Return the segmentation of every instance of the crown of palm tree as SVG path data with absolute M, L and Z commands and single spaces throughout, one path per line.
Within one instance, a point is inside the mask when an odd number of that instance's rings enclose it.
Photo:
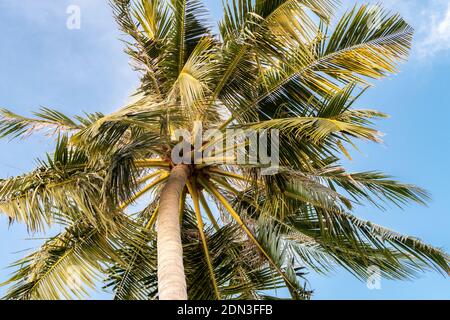
M 23 137 L 43 129 L 56 138 L 56 149 L 33 172 L 0 181 L 0 210 L 13 222 L 24 222 L 31 233 L 43 232 L 55 224 L 63 225 L 66 230 L 47 241 L 41 248 L 13 265 L 18 269 L 9 281 L 8 299 L 38 299 L 83 298 L 100 280 L 113 291 L 115 299 L 229 299 L 268 298 L 274 288 L 287 288 L 294 299 L 307 299 L 312 294 L 304 279 L 306 268 L 325 273 L 340 265 L 361 279 L 368 276 L 370 266 L 378 266 L 383 276 L 393 279 L 408 279 L 430 268 L 446 274 L 449 270 L 449 258 L 445 253 L 414 238 L 400 234 L 356 217 L 352 212 L 368 201 L 383 210 L 388 203 L 402 206 L 410 202 L 424 204 L 428 197 L 425 191 L 412 185 L 400 183 L 377 171 L 349 173 L 339 162 L 359 140 L 381 142 L 381 134 L 373 126 L 373 120 L 387 116 L 381 112 L 352 108 L 369 84 L 370 79 L 380 79 L 396 71 L 397 63 L 407 58 L 414 30 L 398 15 L 363 5 L 344 14 L 332 29 L 331 21 L 338 4 L 335 0 L 227 0 L 224 5 L 224 16 L 219 25 L 219 35 L 213 35 L 201 0 L 110 0 L 119 28 L 127 35 L 126 50 L 141 78 L 141 85 L 129 104 L 110 115 L 95 113 L 72 118 L 50 109 L 42 109 L 31 117 L 23 117 L 7 110 L 1 110 L 0 133 L 2 137 Z M 176 143 L 172 133 L 178 129 L 193 131 L 195 121 L 201 121 L 204 130 L 217 129 L 223 134 L 202 144 L 200 151 L 225 139 L 227 129 L 279 130 L 279 172 L 270 176 L 261 175 L 262 166 L 257 164 L 224 164 L 221 157 L 211 157 L 202 164 L 173 164 L 171 153 Z M 144 209 L 134 212 L 129 205 L 140 202 Z

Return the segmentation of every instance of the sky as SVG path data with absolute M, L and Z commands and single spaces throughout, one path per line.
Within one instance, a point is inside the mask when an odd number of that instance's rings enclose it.
M 399 74 L 375 83 L 358 103 L 357 107 L 377 109 L 390 114 L 390 118 L 379 123 L 379 127 L 386 135 L 384 145 L 362 144 L 359 153 L 354 153 L 354 160 L 346 164 L 351 171 L 381 170 L 401 180 L 422 186 L 433 195 L 429 207 L 411 206 L 403 210 L 393 207 L 381 213 L 368 205 L 357 210 L 357 215 L 405 234 L 413 235 L 450 252 L 450 197 L 448 161 L 450 154 L 449 108 L 450 94 L 450 0 L 381 0 L 376 2 L 388 9 L 400 12 L 416 30 L 414 45 L 409 61 L 401 66 Z M 137 76 L 128 65 L 129 60 L 122 50 L 121 35 L 117 30 L 106 0 L 0 0 L 0 106 L 26 115 L 42 106 L 51 107 L 71 115 L 97 111 L 108 113 L 122 106 L 139 82 Z M 314 292 L 314 299 L 450 299 L 450 279 L 434 273 L 426 273 L 418 280 L 407 282 L 381 280 L 380 289 L 370 290 L 365 282 L 358 281 L 340 268 L 326 277 L 311 272 L 307 277 Z M 21 174 L 34 168 L 35 159 L 52 150 L 52 140 L 38 135 L 25 140 L 0 140 L 0 177 L 4 178 Z M 9 226 L 6 216 L 0 216 L 0 282 L 5 281 L 11 270 L 3 268 L 26 254 L 22 250 L 36 247 L 39 242 L 30 240 L 23 225 Z M 81 20 L 80 29 L 69 29 L 67 23 L 71 13 L 67 11 L 73 4 L 80 8 Z M 221 17 L 221 0 L 207 0 L 207 5 L 214 20 Z M 350 8 L 359 1 L 343 0 L 343 8 Z M 92 297 L 106 299 L 109 295 L 99 292 Z M 0 288 L 0 296 L 4 293 L 5 288 Z

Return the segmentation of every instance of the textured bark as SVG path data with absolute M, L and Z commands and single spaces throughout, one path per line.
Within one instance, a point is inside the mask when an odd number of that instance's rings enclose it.
M 191 169 L 185 165 L 178 165 L 173 169 L 167 182 L 161 193 L 157 225 L 158 280 L 159 300 L 187 300 L 187 289 L 183 261 L 183 255 L 179 215 L 179 202 Z

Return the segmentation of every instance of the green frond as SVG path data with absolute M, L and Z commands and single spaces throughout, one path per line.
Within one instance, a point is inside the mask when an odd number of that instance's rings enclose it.
M 164 5 L 163 1 L 157 0 L 150 1 L 146 0 L 137 0 L 135 6 L 136 8 L 133 10 L 134 16 L 138 21 L 140 26 L 145 32 L 148 39 L 152 41 L 160 41 L 165 39 L 169 32 L 170 28 L 170 12 L 168 7 Z
M 209 90 L 209 85 L 212 79 L 212 73 L 216 71 L 212 62 L 213 58 L 213 39 L 205 37 L 200 40 L 185 63 L 179 75 L 174 88 L 175 92 L 170 93 L 170 96 L 178 92 L 181 102 L 182 107 L 187 109 L 189 114 L 195 113 L 196 117 L 193 121 L 201 119 L 198 114 L 203 114 L 202 105 Z
M 338 23 L 334 31 L 328 40 L 321 59 L 326 58 L 335 67 L 346 69 L 346 66 L 351 65 L 353 69 L 353 73 L 373 78 L 379 78 L 396 71 L 395 63 L 404 59 L 408 56 L 409 50 L 411 45 L 413 30 L 398 14 L 391 14 L 387 12 L 379 6 L 362 5 L 358 8 L 356 7 L 341 18 Z M 339 74 L 338 70 L 335 75 Z
M 292 298 L 296 300 L 308 300 L 311 296 L 311 292 L 305 289 L 304 285 L 301 284 L 299 279 L 304 280 L 304 274 L 301 272 L 297 272 L 303 269 L 303 264 L 299 264 L 295 259 L 295 255 L 293 255 L 289 252 L 285 242 L 281 234 L 281 230 L 276 225 L 272 224 L 263 217 L 261 217 L 257 222 L 257 237 L 258 241 L 265 249 L 271 257 L 272 261 L 276 263 L 279 269 L 282 270 L 285 284 L 289 290 Z
M 185 64 L 198 44 L 204 37 L 208 37 L 210 33 L 206 18 L 207 12 L 202 2 L 198 0 L 170 0 L 171 11 L 173 12 L 173 17 L 171 23 L 171 28 L 168 37 L 169 44 L 167 48 L 167 52 L 165 58 L 162 62 L 162 66 L 164 70 L 165 75 L 168 79 L 170 87 L 176 81 L 184 67 Z
M 277 65 L 271 64 L 264 73 L 259 92 L 254 99 L 242 100 L 239 107 L 242 113 L 239 118 L 247 116 L 256 109 L 262 114 L 279 97 L 289 98 L 299 104 L 307 104 L 310 99 L 316 95 L 324 97 L 330 93 L 339 91 L 341 83 L 348 84 L 354 82 L 364 85 L 367 83 L 366 78 L 373 78 L 378 79 L 396 71 L 396 64 L 406 58 L 411 44 L 412 34 L 412 28 L 397 15 L 390 15 L 378 8 L 375 13 L 366 6 L 362 6 L 358 9 L 356 8 L 342 18 L 329 38 L 324 34 L 320 34 L 309 44 L 302 45 L 287 53 L 286 58 L 281 60 Z M 379 18 L 379 24 L 369 23 L 375 14 Z M 353 36 L 357 31 L 358 36 Z
M 105 287 L 113 291 L 115 300 L 146 300 L 155 298 L 157 289 L 156 250 L 156 238 L 154 233 L 151 232 L 146 235 L 145 241 L 142 245 L 136 246 L 128 245 L 115 252 L 124 262 L 123 264 L 114 263 L 106 272 L 108 276 L 105 280 Z
M 87 166 L 89 159 L 84 152 L 69 145 L 68 136 L 63 136 L 58 139 L 54 153 L 47 156 L 46 161 L 39 161 L 39 167 L 30 173 L 0 181 L 0 211 L 8 216 L 12 222 L 24 222 L 31 232 L 44 231 L 57 220 L 75 221 L 81 218 L 100 229 L 109 229 L 115 225 L 114 219 L 115 213 L 108 210 L 101 201 L 104 197 L 103 187 L 108 173 L 100 163 L 96 166 Z M 115 166 L 110 167 L 113 171 Z
M 6 109 L 0 109 L 0 138 L 8 137 L 13 138 L 24 137 L 28 136 L 37 131 L 45 131 L 50 135 L 54 135 L 63 132 L 78 130 L 82 127 L 81 126 L 65 115 L 55 110 L 47 108 L 43 108 L 38 112 L 34 112 L 35 118 L 24 117 L 14 113 Z
M 40 300 L 79 299 L 86 298 L 91 290 L 95 290 L 95 284 L 99 279 L 104 264 L 110 260 L 113 249 L 106 239 L 96 230 L 90 227 L 79 224 L 69 228 L 64 232 L 49 240 L 37 251 L 13 264 L 17 270 L 10 280 L 1 285 L 12 284 L 4 299 L 25 300 Z
M 295 137 L 300 141 L 307 141 L 313 143 L 317 143 L 333 134 L 340 133 L 352 136 L 358 138 L 377 142 L 381 142 L 380 138 L 381 134 L 377 130 L 336 119 L 309 117 L 292 117 L 288 118 L 270 120 L 252 125 L 251 128 L 257 130 L 262 130 L 277 129 Z
M 234 203 L 237 210 L 248 213 L 254 220 L 260 217 L 274 221 L 281 231 L 281 237 L 287 241 L 287 245 L 292 255 L 314 270 L 326 273 L 334 270 L 336 266 L 340 265 L 359 278 L 367 278 L 369 266 L 377 265 L 387 279 L 411 279 L 430 267 L 444 274 L 448 273 L 449 261 L 448 255 L 442 251 L 425 244 L 414 238 L 405 236 L 357 218 L 347 213 L 344 207 L 339 207 L 332 203 L 327 206 L 327 199 L 315 200 L 287 193 L 287 198 L 280 197 L 278 192 L 278 201 L 271 200 L 275 197 L 262 191 L 256 191 L 249 189 L 243 196 L 239 196 Z
M 410 184 L 406 184 L 393 180 L 388 176 L 380 172 L 373 171 L 371 172 L 347 173 L 342 167 L 326 168 L 318 174 L 318 178 L 333 184 L 341 188 L 356 200 L 367 200 L 380 208 L 384 208 L 380 202 L 391 203 L 401 207 L 412 201 L 424 205 L 429 198 L 428 192 L 416 186 Z
M 370 266 L 375 265 L 383 271 L 383 276 L 390 279 L 408 279 L 416 277 L 420 273 L 429 268 L 434 268 L 444 274 L 448 273 L 449 263 L 448 256 L 440 250 L 424 244 L 420 241 L 411 237 L 402 235 L 387 229 L 359 219 L 352 215 L 346 213 L 330 212 L 318 208 L 310 211 L 310 217 L 301 214 L 293 215 L 284 224 L 292 227 L 299 232 L 314 240 L 337 264 L 342 266 L 357 276 L 363 278 L 368 276 L 367 271 Z

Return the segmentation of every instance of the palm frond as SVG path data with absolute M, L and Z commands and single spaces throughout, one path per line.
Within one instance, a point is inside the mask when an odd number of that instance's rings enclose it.
M 285 59 L 276 66 L 271 65 L 265 72 L 261 87 L 255 99 L 240 102 L 239 109 L 242 113 L 241 118 L 258 109 L 264 114 L 261 106 L 269 107 L 279 97 L 288 97 L 300 104 L 306 104 L 315 95 L 323 96 L 340 90 L 340 84 L 358 83 L 363 85 L 367 84 L 366 78 L 373 78 L 378 79 L 396 71 L 396 64 L 406 58 L 411 44 L 413 30 L 398 14 L 389 15 L 379 7 L 375 12 L 363 4 L 359 9 L 356 7 L 342 18 L 329 38 L 319 34 L 311 44 L 300 46 L 295 50 L 291 50 Z M 379 18 L 377 24 L 370 23 L 375 15 Z M 305 93 L 303 97 L 299 95 L 294 95 L 295 92 Z M 354 31 L 358 29 L 358 36 L 353 37 Z
M 202 2 L 198 0 L 170 0 L 171 9 L 173 16 L 171 23 L 171 28 L 168 37 L 170 45 L 167 49 L 166 57 L 162 63 L 165 75 L 168 79 L 171 88 L 183 69 L 186 62 L 197 45 L 203 37 L 208 37 L 210 33 L 206 18 L 207 12 Z
M 3 299 L 26 300 L 57 300 L 61 299 L 86 298 L 91 290 L 95 290 L 95 284 L 100 278 L 100 274 L 105 263 L 111 260 L 111 255 L 114 251 L 106 239 L 95 229 L 80 223 L 69 228 L 64 232 L 47 241 L 40 249 L 11 265 L 18 269 L 10 280 L 1 285 L 12 285 Z
M 0 109 L 0 138 L 8 137 L 15 138 L 28 136 L 37 131 L 47 131 L 47 134 L 52 135 L 68 131 L 79 130 L 81 126 L 64 114 L 55 110 L 47 108 L 43 108 L 38 112 L 34 113 L 35 118 L 25 117 L 14 113 L 6 109 Z
M 154 299 L 156 295 L 157 285 L 156 256 L 156 238 L 154 232 L 147 233 L 144 244 L 138 246 L 128 245 L 115 252 L 124 262 L 123 264 L 116 263 L 111 266 L 107 271 L 108 276 L 105 280 L 105 287 L 113 291 L 115 300 L 143 300 Z

